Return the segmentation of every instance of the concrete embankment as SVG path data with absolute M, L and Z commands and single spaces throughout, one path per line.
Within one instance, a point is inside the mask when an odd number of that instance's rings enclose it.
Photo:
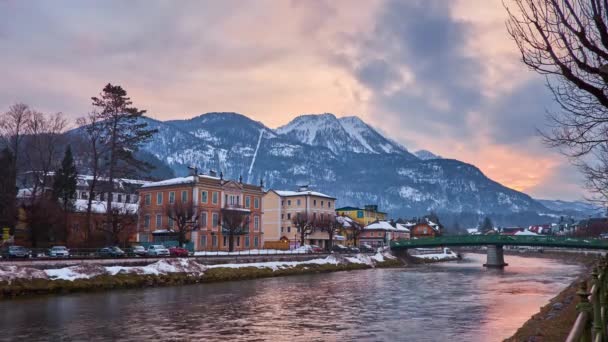
M 194 258 L 182 259 L 165 259 L 143 266 L 107 266 L 89 263 L 58 269 L 49 269 L 43 270 L 25 267 L 0 265 L 0 298 L 11 298 L 37 295 L 60 294 L 130 288 L 183 285 L 225 281 L 243 280 L 303 274 L 356 270 L 378 267 L 400 267 L 404 265 L 399 259 L 379 253 L 371 257 L 363 255 L 351 256 L 331 256 L 321 259 L 294 261 L 280 261 L 241 263 L 243 259 L 239 257 L 238 264 L 228 263 L 211 265 L 202 263 Z M 296 258 L 305 258 L 304 255 Z

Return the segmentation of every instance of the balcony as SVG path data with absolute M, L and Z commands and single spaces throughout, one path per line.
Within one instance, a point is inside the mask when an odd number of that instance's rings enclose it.
M 237 211 L 241 211 L 245 213 L 249 213 L 251 212 L 249 208 L 245 208 L 243 205 L 239 204 L 232 204 L 226 203 L 222 209 L 224 210 Z

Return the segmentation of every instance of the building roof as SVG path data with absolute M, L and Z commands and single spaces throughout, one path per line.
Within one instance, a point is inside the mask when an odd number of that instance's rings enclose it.
M 347 206 L 345 207 L 337 208 L 336 211 L 353 211 L 357 210 L 370 211 L 382 214 L 388 214 L 385 212 L 380 211 L 376 210 L 373 210 L 362 208 Z
M 270 189 L 272 190 L 269 190 L 274 192 L 278 195 L 282 197 L 304 196 L 311 196 L 322 197 L 330 199 L 336 199 L 336 198 L 319 192 L 311 191 L 296 191 L 282 190 L 278 190 Z
M 410 232 L 410 231 L 405 225 L 398 223 L 396 225 L 396 230 L 399 231 L 406 232 Z
M 368 225 L 363 229 L 368 230 L 379 230 L 396 231 L 398 230 L 389 223 L 390 222 L 384 221 L 378 221 Z
M 141 188 L 145 188 L 158 187 L 178 185 L 187 184 L 194 184 L 194 176 L 187 176 L 185 177 L 178 177 L 164 180 L 155 182 L 149 182 L 143 185 Z M 200 174 L 202 175 L 198 175 L 198 180 L 205 179 L 215 181 L 217 181 L 220 186 L 226 183 L 231 182 L 231 180 L 223 179 L 219 177 Z M 250 184 L 240 183 L 244 189 L 258 189 L 261 187 L 254 185 Z

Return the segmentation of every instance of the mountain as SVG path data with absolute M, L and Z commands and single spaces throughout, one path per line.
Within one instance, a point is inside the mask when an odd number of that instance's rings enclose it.
M 414 153 L 414 155 L 417 157 L 422 160 L 439 159 L 441 159 L 441 157 L 437 155 L 436 155 L 431 152 L 427 150 L 419 150 Z
M 570 216 L 578 218 L 584 218 L 601 216 L 605 213 L 605 209 L 598 205 L 591 203 L 583 201 L 569 201 L 557 200 L 537 199 L 537 201 L 549 209 L 559 213 L 565 216 Z
M 338 153 L 352 152 L 356 153 L 391 154 L 395 153 L 406 155 L 413 157 L 405 148 L 385 137 L 357 117 L 353 116 L 349 117 L 337 118 L 333 114 L 325 113 L 326 114 L 316 115 L 312 114 L 299 116 L 286 125 L 276 129 L 277 134 L 289 139 L 308 145 L 326 147 L 334 153 Z
M 293 189 L 298 184 L 310 184 L 314 189 L 337 197 L 339 206 L 376 204 L 394 217 L 420 216 L 432 211 L 448 213 L 457 219 L 467 213 L 467 222 L 478 220 L 486 215 L 501 216 L 506 221 L 513 217 L 539 219 L 539 214 L 554 213 L 526 194 L 510 189 L 488 178 L 475 166 L 451 159 L 421 159 L 356 117 L 336 118 L 333 114 L 301 115 L 286 125 L 274 130 L 241 114 L 233 113 L 208 113 L 186 120 L 159 121 L 148 118 L 142 119 L 160 132 L 141 148 L 162 161 L 179 176 L 188 173 L 187 166 L 196 165 L 202 174 L 211 169 L 223 171 L 225 177 L 236 179 L 241 175 L 248 183 L 257 183 L 263 179 L 266 188 Z

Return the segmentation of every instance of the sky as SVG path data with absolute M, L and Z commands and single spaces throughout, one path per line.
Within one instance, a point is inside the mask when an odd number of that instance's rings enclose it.
M 0 112 L 16 102 L 23 102 L 43 112 L 61 112 L 74 119 L 91 110 L 90 101 L 108 82 L 124 86 L 137 107 L 148 110 L 148 115 L 160 120 L 186 118 L 213 111 L 239 112 L 276 129 L 300 114 L 333 113 L 338 117 L 356 115 L 412 151 L 425 149 L 442 156 L 474 164 L 492 179 L 537 198 L 578 200 L 584 197 L 581 177 L 565 157 L 543 145 L 537 131 L 546 127 L 546 112 L 556 107 L 543 77 L 527 70 L 506 30 L 506 13 L 501 0 L 266 0 L 181 1 L 0 0 Z

